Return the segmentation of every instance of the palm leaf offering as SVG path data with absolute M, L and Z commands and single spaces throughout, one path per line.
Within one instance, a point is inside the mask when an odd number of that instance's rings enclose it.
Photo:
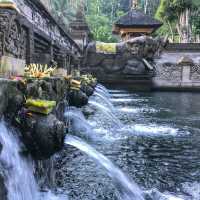
M 90 74 L 85 74 L 87 75 L 82 75 L 81 78 L 81 83 L 84 84 L 89 85 L 87 84 L 95 83 L 96 82 L 96 78 L 95 78 Z
M 41 78 L 50 77 L 53 73 L 55 71 L 56 67 L 52 68 L 54 67 L 48 67 L 48 65 L 34 64 L 29 64 L 31 65 L 27 65 L 25 68 L 25 76 L 33 78 Z
M 37 113 L 39 113 L 47 115 L 52 112 L 53 108 L 56 106 L 56 102 L 55 101 L 51 101 L 36 99 L 27 99 L 25 105 L 28 109 L 30 111 Z

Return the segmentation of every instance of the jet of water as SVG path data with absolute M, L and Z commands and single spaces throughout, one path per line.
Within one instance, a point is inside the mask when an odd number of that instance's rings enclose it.
M 108 107 L 113 111 L 115 111 L 115 109 L 113 105 L 109 99 L 110 98 L 106 97 L 99 93 L 95 91 L 94 94 L 94 96 L 98 96 L 102 101 L 103 99 L 103 103 L 104 101 L 106 105 L 107 104 Z
M 108 97 L 109 99 L 110 95 L 109 91 L 105 88 L 99 87 L 97 86 L 95 89 L 96 92 L 100 93 L 104 96 Z
M 22 157 L 19 153 L 21 151 L 20 142 L 16 136 L 15 138 L 15 131 L 11 129 L 6 127 L 5 123 L 1 122 L 0 123 L 0 143 L 1 143 L 3 147 L 2 151 L 0 155 L 0 163 L 3 167 L 3 172 L 6 182 L 6 187 L 8 191 L 8 200 L 34 200 L 39 199 L 39 192 L 36 181 L 33 174 L 33 166 L 31 160 L 26 159 Z
M 120 197 L 121 200 L 144 200 L 143 196 L 143 192 L 140 189 L 135 182 L 132 181 L 117 167 L 106 157 L 96 150 L 91 146 L 79 138 L 74 136 L 68 135 L 67 135 L 65 139 L 65 144 L 68 145 L 75 147 L 85 153 L 92 158 L 106 170 L 108 174 L 112 179 L 119 193 Z
M 38 185 L 34 176 L 34 168 L 33 161 L 30 157 L 28 158 L 21 155 L 20 153 L 22 150 L 22 145 L 19 139 L 18 139 L 16 131 L 9 126 L 9 128 L 5 122 L 0 122 L 0 143 L 3 147 L 0 153 L 0 165 L 1 173 L 4 179 L 7 192 L 7 199 L 10 200 L 63 200 L 67 200 L 67 196 L 64 197 L 55 195 L 51 192 L 45 193 L 40 193 Z
M 104 113 L 109 119 L 110 120 L 114 122 L 119 128 L 122 128 L 123 127 L 121 121 L 114 115 L 110 109 L 99 103 L 95 101 L 91 100 L 90 99 L 88 103 L 90 103 L 88 104 L 94 107 L 99 110 L 99 111 Z

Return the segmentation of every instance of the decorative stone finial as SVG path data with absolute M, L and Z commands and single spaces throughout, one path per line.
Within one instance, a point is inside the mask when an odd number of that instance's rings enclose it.
M 138 7 L 138 0 L 132 0 L 132 9 L 137 9 Z
M 177 63 L 179 65 L 186 66 L 190 66 L 194 65 L 194 61 L 189 57 L 188 56 L 184 56 L 180 58 Z

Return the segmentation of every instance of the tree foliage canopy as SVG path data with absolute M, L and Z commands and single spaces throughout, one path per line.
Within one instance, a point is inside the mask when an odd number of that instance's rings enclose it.
M 160 4 L 155 15 L 157 19 L 161 20 L 164 24 L 164 26 L 160 29 L 160 33 L 163 34 L 163 33 L 167 28 L 165 27 L 169 26 L 171 33 L 173 32 L 177 32 L 176 28 L 177 29 L 179 30 L 179 35 L 180 33 L 180 27 L 183 20 L 189 20 L 188 21 L 191 27 L 190 28 L 192 32 L 193 36 L 194 35 L 199 33 L 200 26 L 200 22 L 199 17 L 200 19 L 199 11 L 200 1 L 198 0 L 161 0 Z M 185 21 L 186 25 L 185 26 L 187 25 L 186 21 Z
M 123 15 L 124 13 L 121 7 L 120 1 L 118 0 L 102 1 L 104 0 L 87 0 L 86 7 L 87 7 L 86 11 L 86 15 L 87 21 L 89 25 L 94 36 L 94 39 L 97 40 L 107 42 L 113 42 L 117 40 L 113 37 L 112 32 L 112 26 L 119 16 Z
M 191 25 L 190 28 L 194 36 L 200 34 L 200 0 L 139 0 L 139 7 L 147 14 L 153 16 L 155 15 L 156 18 L 163 22 L 163 26 L 157 33 L 160 35 L 165 35 L 170 29 L 171 35 L 176 35 L 180 34 L 180 29 L 178 34 L 177 26 L 179 22 L 180 25 L 180 20 L 186 10 L 190 9 L 189 21 Z M 132 0 L 83 0 L 85 4 L 86 15 L 86 19 L 93 35 L 95 40 L 107 42 L 113 42 L 117 40 L 112 34 L 112 27 L 114 23 L 120 16 L 124 14 L 131 9 Z M 48 0 L 52 3 L 52 12 L 61 19 L 67 25 L 74 19 L 78 6 L 82 0 Z

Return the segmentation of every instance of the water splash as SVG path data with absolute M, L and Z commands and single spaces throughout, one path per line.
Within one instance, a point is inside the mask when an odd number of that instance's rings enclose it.
M 7 191 L 7 196 L 8 200 L 67 200 L 67 196 L 61 195 L 55 195 L 51 191 L 40 193 L 38 185 L 34 176 L 34 166 L 33 161 L 31 157 L 27 158 L 22 156 L 20 153 L 22 150 L 22 145 L 18 138 L 15 130 L 5 124 L 5 122 L 0 122 L 0 144 L 3 146 L 2 151 L 0 154 L 0 166 L 1 172 L 5 180 L 5 184 Z
M 108 90 L 101 88 L 97 86 L 95 89 L 95 91 L 103 95 L 104 96 L 108 97 L 109 99 L 110 95 L 110 92 L 109 94 Z
M 92 126 L 86 119 L 82 112 L 79 109 L 71 107 L 67 109 L 66 109 L 64 114 L 66 119 L 70 120 L 71 127 L 71 131 L 74 131 L 76 134 L 77 132 L 88 139 L 94 139 L 94 134 L 91 133 L 93 133 Z
M 88 104 L 94 107 L 99 110 L 99 111 L 104 113 L 109 119 L 111 121 L 116 125 L 121 128 L 123 126 L 120 120 L 114 115 L 110 109 L 99 103 L 95 101 L 91 100 L 90 99 L 88 103 L 90 103 Z
M 124 103 L 135 102 L 139 103 L 140 102 L 144 102 L 144 100 L 142 99 L 126 98 L 112 98 L 111 101 L 115 103 Z
M 199 200 L 200 198 L 200 183 L 196 182 L 192 183 L 186 183 L 182 184 L 182 189 L 184 192 L 185 193 L 189 195 L 187 196 L 190 196 L 192 200 Z
M 5 180 L 6 180 L 6 187 L 8 191 L 8 200 L 34 200 L 39 199 L 39 194 L 37 184 L 33 174 L 33 167 L 32 163 L 30 159 L 26 159 L 20 156 L 19 152 L 21 151 L 20 143 L 19 141 L 15 136 L 15 131 L 7 128 L 5 124 L 6 123 L 1 122 L 0 125 L 0 143 L 1 143 L 3 147 L 2 152 L 0 155 L 0 162 L 3 168 Z
M 113 111 L 115 111 L 115 109 L 113 105 L 109 99 L 109 98 L 106 97 L 99 93 L 95 91 L 94 94 L 96 96 L 98 96 L 102 101 L 103 99 L 103 103 L 104 101 L 106 105 Z
M 156 113 L 160 111 L 153 108 L 148 107 L 150 108 L 146 107 L 148 108 L 140 108 L 126 107 L 121 107 L 117 110 L 120 112 L 127 113 L 131 113 L 129 114 L 134 113 L 134 114 L 141 113 Z
M 145 199 L 150 200 L 187 200 L 184 198 L 175 196 L 171 194 L 167 193 L 162 193 L 160 192 L 156 189 L 151 189 L 153 190 L 146 191 L 145 194 Z
M 118 168 L 106 157 L 97 151 L 92 147 L 79 138 L 72 136 L 68 135 L 65 139 L 65 144 L 73 146 L 85 153 L 95 160 L 100 165 L 105 168 L 108 174 L 112 179 L 115 185 L 118 190 L 119 194 L 121 200 L 144 200 L 141 189 L 137 186 L 137 184 L 132 181 Z
M 143 124 L 138 124 L 134 125 L 133 129 L 137 132 L 151 133 L 154 134 L 166 134 L 175 135 L 177 134 L 179 130 L 178 129 L 166 126 L 161 126 L 154 124 L 145 125 Z

